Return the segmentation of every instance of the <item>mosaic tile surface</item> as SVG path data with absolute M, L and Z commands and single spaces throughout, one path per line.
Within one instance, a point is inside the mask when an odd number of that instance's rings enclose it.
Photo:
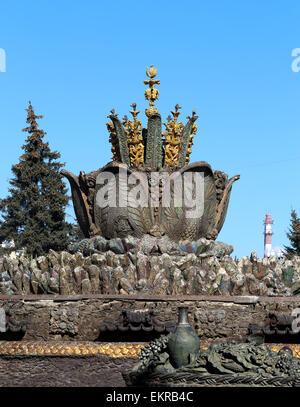
M 122 357 L 138 358 L 140 351 L 147 344 L 137 343 L 110 343 L 88 342 L 53 342 L 15 341 L 0 341 L 0 355 L 25 355 L 32 356 L 36 355 L 47 356 L 59 356 L 94 355 L 107 355 L 115 358 Z M 278 351 L 285 346 L 289 346 L 293 352 L 294 357 L 300 358 L 300 344 L 267 344 L 273 351 Z M 207 346 L 202 346 L 202 349 L 207 349 Z

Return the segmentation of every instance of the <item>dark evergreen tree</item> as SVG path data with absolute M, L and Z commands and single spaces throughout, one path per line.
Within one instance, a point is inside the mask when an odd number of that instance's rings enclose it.
M 28 253 L 34 256 L 45 254 L 51 249 L 58 251 L 66 249 L 70 240 L 70 234 L 73 228 L 71 224 L 65 221 L 65 209 L 68 203 L 67 189 L 60 174 L 60 169 L 65 165 L 57 161 L 60 157 L 60 153 L 51 151 L 48 144 L 43 141 L 45 132 L 38 128 L 37 120 L 44 116 L 36 116 L 30 101 L 27 111 L 27 122 L 28 126 L 22 130 L 29 134 L 22 148 L 25 152 L 19 159 L 19 163 L 12 166 L 13 177 L 10 181 L 9 196 L 5 199 L 0 200 L 0 210 L 3 219 L 0 223 L 0 242 L 14 239 L 16 249 L 25 248 Z
M 291 246 L 285 246 L 285 249 L 288 257 L 292 257 L 294 255 L 300 255 L 300 219 L 297 215 L 296 211 L 292 208 L 291 214 L 291 218 L 289 231 L 287 233 L 287 237 L 289 238 Z
M 70 244 L 74 244 L 86 238 L 85 237 L 78 223 L 77 219 L 74 219 L 73 217 L 74 223 L 72 223 L 72 229 L 70 233 Z M 71 197 L 70 198 L 71 200 Z

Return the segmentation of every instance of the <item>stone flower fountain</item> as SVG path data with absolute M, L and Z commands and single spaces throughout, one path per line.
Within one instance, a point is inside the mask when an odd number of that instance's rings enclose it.
M 194 135 L 197 131 L 195 110 L 189 117 L 185 126 L 179 121 L 180 109 L 178 104 L 168 117 L 163 133 L 161 116 L 155 106 L 159 93 L 155 86 L 161 83 L 156 78 L 157 70 L 152 65 L 146 72 L 149 79 L 143 82 L 148 86 L 145 92 L 145 97 L 150 103 L 145 112 L 148 119 L 147 127 L 143 129 L 142 122 L 138 120 L 139 112 L 134 102 L 131 106 L 131 121 L 125 116 L 121 121 L 113 108 L 110 113 L 107 128 L 110 134 L 111 149 L 113 154 L 112 161 L 102 168 L 86 174 L 82 170 L 78 177 L 63 169 L 62 174 L 70 181 L 74 209 L 81 229 L 85 237 L 89 239 L 100 236 L 106 239 L 123 238 L 130 236 L 140 239 L 147 235 L 157 238 L 165 236 L 173 242 L 186 241 L 196 241 L 201 238 L 215 240 L 224 224 L 233 183 L 240 178 L 238 174 L 230 178 L 223 172 L 212 169 L 206 161 L 200 161 L 189 164 Z M 198 199 L 198 204 L 202 204 L 202 210 L 197 216 L 189 217 L 187 204 L 184 196 L 179 207 L 174 202 L 174 198 L 179 195 L 176 179 L 183 178 L 187 174 L 197 174 L 202 174 L 202 193 L 197 196 L 197 186 L 193 179 L 191 189 L 192 197 Z M 98 195 L 106 185 L 96 182 L 103 173 L 112 175 L 114 182 L 109 184 L 116 188 L 116 201 L 120 200 L 120 194 L 125 193 L 126 205 L 99 205 Z M 138 206 L 132 189 L 139 185 L 138 193 L 144 204 Z M 164 197 L 168 192 L 170 196 L 170 205 L 164 205 Z M 126 176 L 131 179 L 131 184 L 127 182 Z M 125 173 L 125 179 L 120 175 Z

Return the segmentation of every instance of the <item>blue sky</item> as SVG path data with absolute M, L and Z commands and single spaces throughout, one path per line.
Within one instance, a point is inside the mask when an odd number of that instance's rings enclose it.
M 145 69 L 152 64 L 158 68 L 160 98 L 156 105 L 164 120 L 177 102 L 182 108 L 182 121 L 195 109 L 199 116 L 191 161 L 205 160 L 215 169 L 222 170 L 230 176 L 240 174 L 242 178 L 234 184 L 227 219 L 218 239 L 234 245 L 236 256 L 249 255 L 252 250 L 263 256 L 263 217 L 270 211 L 274 220 L 273 245 L 289 244 L 286 237 L 292 206 L 300 214 L 300 122 L 299 118 L 300 72 L 292 72 L 292 50 L 300 47 L 300 4 L 296 1 L 164 1 L 67 1 L 23 1 L 0 2 L 0 47 L 6 51 L 6 72 L 0 72 L 0 131 L 2 150 L 0 165 L 0 197 L 5 198 L 11 175 L 11 166 L 17 163 L 25 135 L 21 130 L 25 125 L 27 103 L 30 99 L 37 114 L 44 114 L 39 126 L 49 133 L 45 137 L 52 150 L 58 150 L 67 169 L 77 174 L 82 170 L 86 172 L 99 168 L 110 160 L 111 154 L 106 125 L 108 112 L 114 107 L 121 117 L 128 113 L 131 103 L 135 101 L 140 112 L 140 119 L 146 127 L 144 91 Z M 68 214 L 74 214 L 70 206 Z

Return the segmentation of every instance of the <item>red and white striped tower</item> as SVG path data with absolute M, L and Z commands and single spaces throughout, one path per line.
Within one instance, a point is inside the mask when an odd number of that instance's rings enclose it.
M 264 257 L 270 257 L 272 249 L 272 233 L 273 235 L 272 228 L 273 221 L 271 218 L 271 214 L 266 214 L 266 217 L 264 221 L 263 222 L 265 226 L 264 231 Z

